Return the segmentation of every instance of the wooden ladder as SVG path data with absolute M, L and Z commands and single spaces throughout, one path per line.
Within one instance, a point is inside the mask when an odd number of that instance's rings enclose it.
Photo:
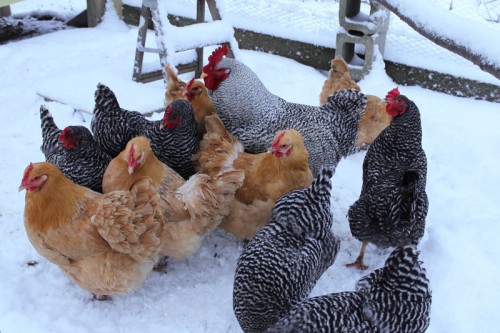
M 151 82 L 162 78 L 167 79 L 164 67 L 167 62 L 172 68 L 176 67 L 179 74 L 195 71 L 195 77 L 200 77 L 203 65 L 203 47 L 222 44 L 228 44 L 230 50 L 227 56 L 234 58 L 233 50 L 238 48 L 237 42 L 234 36 L 234 29 L 228 22 L 223 20 L 217 8 L 215 0 L 197 0 L 197 14 L 196 23 L 181 27 L 173 26 L 169 21 L 167 12 L 162 1 L 154 0 L 143 0 L 142 2 L 133 74 L 133 80 L 137 82 Z M 162 70 L 143 73 L 143 61 L 145 52 L 158 53 Z M 149 48 L 145 46 L 149 20 L 152 19 L 156 38 L 157 48 Z M 213 22 L 205 22 L 205 1 L 206 1 L 212 17 Z M 196 54 L 188 52 L 196 49 Z M 199 36 L 207 36 L 204 40 Z

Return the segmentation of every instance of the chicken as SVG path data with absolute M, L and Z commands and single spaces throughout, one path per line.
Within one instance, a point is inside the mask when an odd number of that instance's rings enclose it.
M 380 247 L 399 246 L 418 243 L 424 234 L 425 220 L 428 210 L 428 200 L 425 189 L 426 185 L 427 162 L 425 153 L 422 147 L 422 133 L 420 115 L 417 106 L 395 88 L 387 94 L 387 111 L 393 118 L 392 124 L 380 134 L 369 148 L 363 162 L 363 183 L 359 199 L 349 208 L 348 217 L 351 231 L 354 237 L 363 242 L 361 252 L 356 261 L 348 266 L 364 269 L 363 258 L 367 243 L 372 243 Z
M 237 60 L 223 57 L 227 52 L 227 46 L 222 46 L 214 51 L 209 58 L 208 64 L 204 66 L 202 75 L 217 113 L 230 133 L 238 137 L 248 152 L 255 153 L 265 152 L 277 131 L 292 128 L 300 132 L 303 137 L 305 145 L 309 153 L 309 164 L 314 176 L 318 174 L 322 165 L 329 165 L 336 166 L 341 158 L 355 152 L 355 143 L 359 119 L 366 107 L 366 99 L 363 94 L 354 90 L 342 90 L 329 97 L 328 101 L 324 106 L 320 107 L 291 103 L 269 92 L 256 75 L 245 65 Z
M 307 299 L 293 307 L 291 311 L 265 332 L 269 333 L 306 332 L 374 332 L 424 333 L 429 325 L 432 299 L 429 283 L 425 269 L 418 260 L 418 253 L 414 245 L 409 245 L 396 248 L 387 259 L 383 267 L 360 279 L 356 285 L 356 291 L 336 293 Z M 283 259 L 293 260 L 291 256 Z
M 242 171 L 238 171 L 230 167 L 223 171 L 212 176 L 206 174 L 198 173 L 192 176 L 186 181 L 172 169 L 161 162 L 154 154 L 147 138 L 141 136 L 130 140 L 124 151 L 111 161 L 104 175 L 103 182 L 103 188 L 105 193 L 116 190 L 127 190 L 136 180 L 146 176 L 151 178 L 156 189 L 160 195 L 160 207 L 165 223 L 165 255 L 177 259 L 184 259 L 197 251 L 205 237 L 221 223 L 223 217 L 229 213 L 228 205 L 233 200 L 235 192 L 243 184 L 244 175 Z
M 77 184 L 84 186 L 98 192 L 102 193 L 102 178 L 105 170 L 111 159 L 109 155 L 103 151 L 94 139 L 90 130 L 83 126 L 68 126 L 64 130 L 60 130 L 55 123 L 53 118 L 46 107 L 40 106 L 40 112 L 42 135 L 42 142 L 41 149 L 45 156 L 47 162 L 54 164 L 62 171 L 64 175 Z
M 166 106 L 173 102 L 174 99 L 186 99 L 185 95 L 186 83 L 178 78 L 177 75 L 171 67 L 167 63 L 164 68 L 167 75 L 167 82 L 165 96 L 165 106 Z
M 322 90 L 320 96 L 320 105 L 324 105 L 327 101 L 328 97 L 333 93 L 339 90 L 346 89 L 353 89 L 361 92 L 361 88 L 357 84 L 351 77 L 349 71 L 348 64 L 339 56 L 338 56 L 331 60 L 331 68 L 329 71 L 328 76 L 323 85 Z
M 220 227 L 240 238 L 248 240 L 252 238 L 262 226 L 266 224 L 271 214 L 272 207 L 281 196 L 294 190 L 308 187 L 312 181 L 312 174 L 308 164 L 308 154 L 306 150 L 300 133 L 292 129 L 279 131 L 273 140 L 268 152 L 259 154 L 245 153 L 241 144 L 236 138 L 228 133 L 220 119 L 215 114 L 206 118 L 207 133 L 200 144 L 200 152 L 193 157 L 195 164 L 199 163 L 201 172 L 213 175 L 228 167 L 243 171 L 245 176 L 243 184 L 236 192 L 235 198 L 230 207 L 230 213 L 221 223 Z
M 240 325 L 245 333 L 264 332 L 292 309 L 297 304 L 307 297 L 324 271 L 333 264 L 341 244 L 331 230 L 333 219 L 330 208 L 332 168 L 324 168 L 308 188 L 294 191 L 280 198 L 274 206 L 270 220 L 246 246 L 238 260 L 235 275 L 233 291 L 233 310 Z
M 26 189 L 24 216 L 25 229 L 32 244 L 41 255 L 58 266 L 74 283 L 97 296 L 114 295 L 123 295 L 137 288 L 149 274 L 162 255 L 161 231 L 163 222 L 159 208 L 159 197 L 150 179 L 146 178 L 139 179 L 131 186 L 130 191 L 116 191 L 104 195 L 73 183 L 53 164 L 46 162 L 30 164 L 25 170 L 19 190 Z
M 185 94 L 187 98 L 190 102 L 192 106 L 197 124 L 198 139 L 203 140 L 203 135 L 206 133 L 205 120 L 206 117 L 216 113 L 216 110 L 211 101 L 208 91 L 203 82 L 199 81 L 195 81 L 193 77 L 193 79 L 189 81 L 186 87 Z
M 386 112 L 386 103 L 378 97 L 371 95 L 366 95 L 367 99 L 366 109 L 364 115 L 359 121 L 358 132 L 356 143 L 356 148 L 367 148 L 380 133 L 384 129 L 392 122 L 392 116 Z M 320 105 L 323 105 L 327 102 L 328 96 L 339 90 L 351 88 L 361 92 L 360 88 L 352 79 L 349 72 L 349 68 L 347 64 L 341 57 L 337 56 L 331 62 L 331 67 L 328 77 L 323 86 L 320 96 Z
M 115 157 L 123 150 L 130 139 L 142 135 L 148 137 L 151 141 L 151 145 L 156 156 L 164 163 L 171 167 L 185 179 L 194 174 L 194 167 L 191 160 L 192 155 L 198 151 L 199 143 L 196 130 L 197 126 L 192 108 L 188 101 L 176 99 L 167 107 L 163 119 L 158 121 L 151 121 L 139 112 L 126 110 L 121 108 L 114 94 L 107 86 L 99 84 L 95 94 L 95 107 L 91 127 L 97 142 L 111 157 Z

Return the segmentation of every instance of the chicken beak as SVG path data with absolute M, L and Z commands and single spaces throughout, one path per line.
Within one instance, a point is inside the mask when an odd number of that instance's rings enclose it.
M 208 76 L 208 73 L 207 75 L 204 71 L 200 76 L 200 78 L 204 78 Z
M 132 175 L 134 171 L 134 167 L 129 165 L 127 171 L 128 169 L 128 174 L 131 175 Z
M 21 184 L 18 189 L 18 192 L 22 192 L 21 191 L 26 189 L 26 185 L 25 184 Z

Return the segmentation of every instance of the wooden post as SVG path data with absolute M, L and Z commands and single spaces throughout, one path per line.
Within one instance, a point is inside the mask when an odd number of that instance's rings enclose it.
M 88 27 L 94 27 L 101 22 L 103 16 L 105 11 L 105 6 L 106 0 L 87 0 L 87 17 Z M 114 7 L 118 17 L 122 18 L 122 0 L 113 0 Z
M 11 15 L 11 13 L 10 6 L 6 5 L 8 6 L 0 7 L 0 17 L 12 16 Z
M 195 72 L 195 77 L 200 77 L 202 73 L 203 63 L 203 48 L 198 48 L 196 49 L 197 55 L 197 64 Z M 197 3 L 197 16 L 196 21 L 197 23 L 201 23 L 205 21 L 205 1 L 203 0 L 198 0 Z
M 146 39 L 146 36 L 148 28 L 148 21 L 149 20 L 145 19 L 142 26 L 139 26 L 136 51 L 135 58 L 133 73 L 133 80 L 137 82 L 141 82 L 142 76 L 142 68 L 144 55 L 144 51 Z M 146 6 L 142 5 L 141 10 L 141 14 L 140 14 L 142 18 L 149 18 L 149 10 Z
M 88 27 L 95 27 L 101 20 L 104 13 L 105 5 L 105 0 L 87 0 L 87 17 Z

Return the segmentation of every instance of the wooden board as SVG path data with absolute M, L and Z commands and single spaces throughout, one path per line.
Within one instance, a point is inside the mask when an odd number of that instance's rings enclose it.
M 96 71 L 89 72 L 69 73 L 64 73 L 45 79 L 40 85 L 37 90 L 38 94 L 48 101 L 54 101 L 72 106 L 75 110 L 84 112 L 89 114 L 93 113 L 95 103 L 94 96 L 98 82 L 107 85 L 115 94 L 121 107 L 128 110 L 138 111 L 144 114 L 150 114 L 164 111 L 164 96 L 165 90 L 161 82 L 148 84 L 138 83 L 131 80 L 105 73 Z

